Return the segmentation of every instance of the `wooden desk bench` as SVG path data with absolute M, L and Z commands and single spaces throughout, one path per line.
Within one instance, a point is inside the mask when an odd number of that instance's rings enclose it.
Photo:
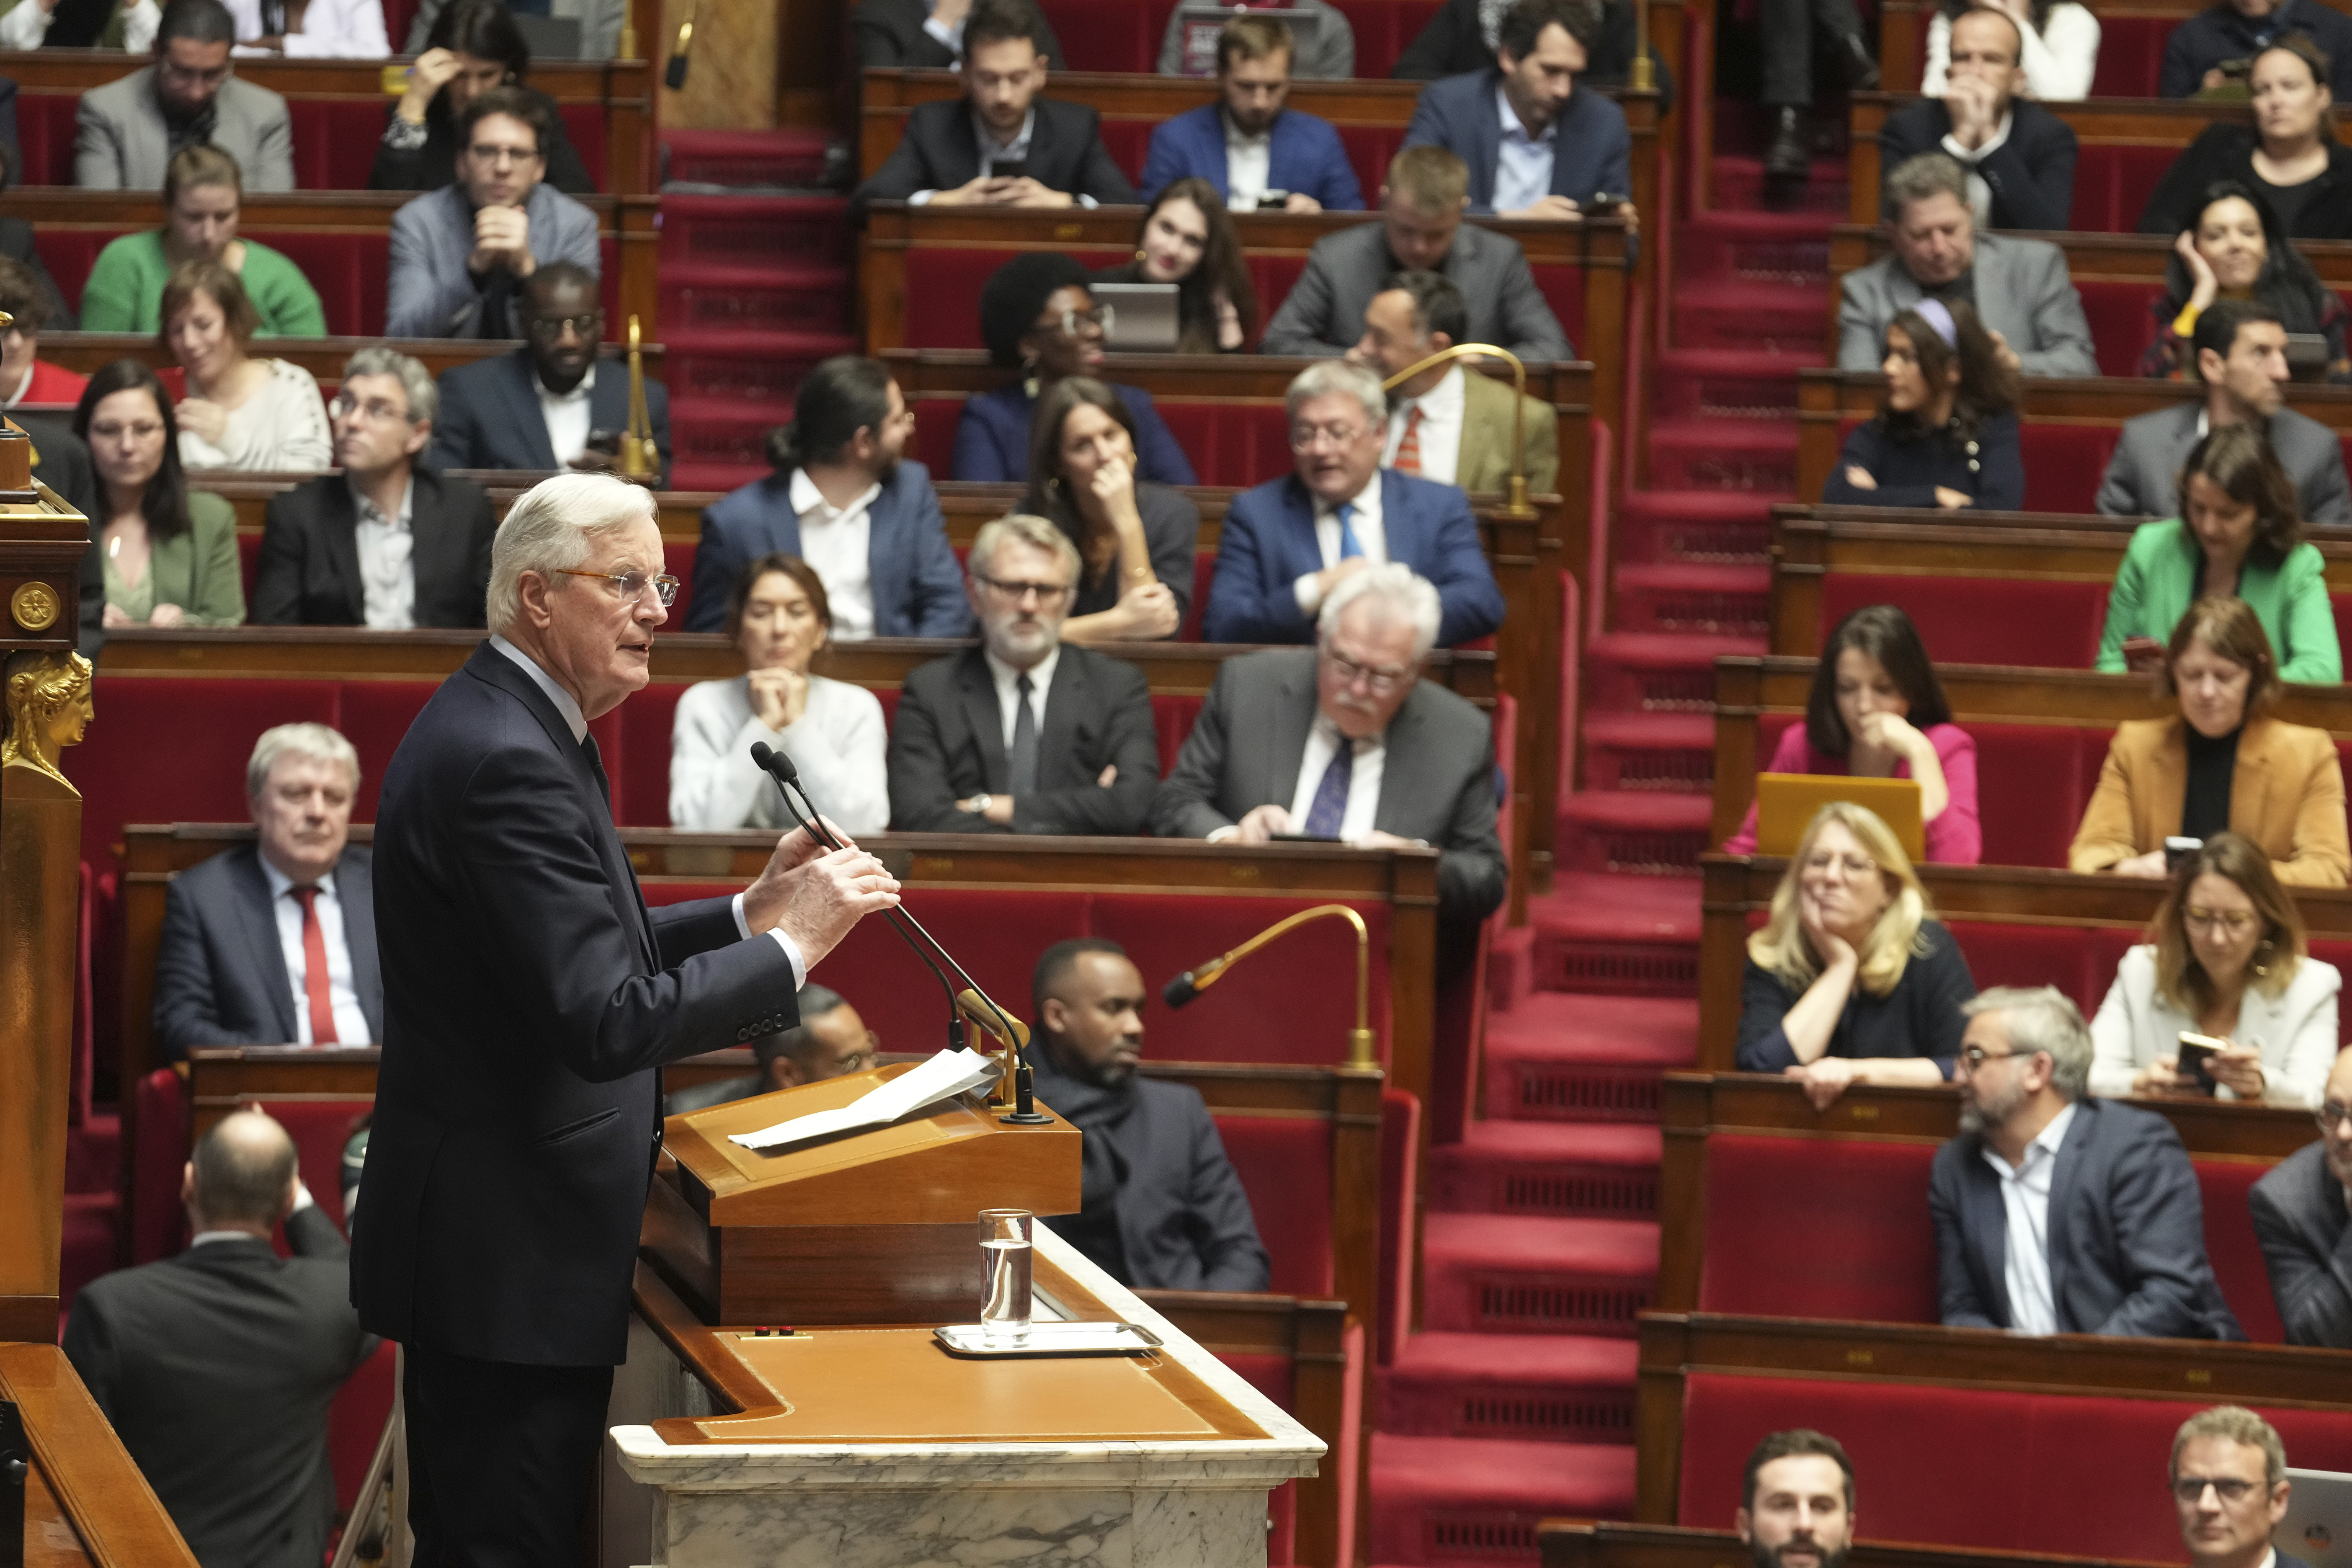
M 1728 1529 L 1561 1520 L 1545 1520 L 1535 1528 L 1543 1568 L 1726 1568 L 1750 1561 L 1749 1549 Z M 1872 1541 L 1854 1542 L 1847 1560 L 1850 1568 L 2126 1568 L 2122 1563 L 2095 1558 L 2035 1556 L 2019 1552 L 1980 1552 Z

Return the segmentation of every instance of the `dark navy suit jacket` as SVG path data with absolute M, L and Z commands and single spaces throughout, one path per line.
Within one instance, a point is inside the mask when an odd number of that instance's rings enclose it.
M 615 827 L 600 768 L 525 670 L 486 642 L 426 702 L 385 770 L 373 850 L 386 1022 L 365 1175 L 366 1212 L 352 1253 L 352 1299 L 365 1328 L 404 1344 L 492 1362 L 576 1367 L 618 1364 L 625 1357 L 637 1240 L 660 1136 L 660 1065 L 796 1026 L 795 981 L 783 948 L 764 935 L 742 942 L 727 898 L 698 900 L 648 911 Z
M 1471 212 L 1491 215 L 1502 133 L 1496 100 L 1500 71 L 1490 69 L 1438 79 L 1423 88 L 1402 145 L 1437 144 L 1455 153 L 1469 168 Z M 1630 133 L 1622 109 L 1595 90 L 1578 90 L 1561 110 L 1553 142 L 1551 193 L 1587 205 L 1598 191 L 1630 198 Z
M 1314 619 L 1299 611 L 1294 588 L 1297 577 L 1324 569 L 1314 525 L 1313 497 L 1294 475 L 1258 485 L 1234 499 L 1223 524 L 1214 575 L 1203 619 L 1202 639 L 1213 643 L 1299 644 L 1314 640 Z M 1483 551 L 1468 498 L 1459 489 L 1385 469 L 1380 471 L 1383 533 L 1388 559 L 1409 566 L 1438 589 L 1443 613 L 1437 645 L 1450 647 L 1493 632 L 1502 622 L 1506 606 Z
M 1034 401 L 1018 380 L 992 391 L 971 395 L 963 405 L 956 434 L 950 478 L 959 481 L 1026 482 Z M 1130 385 L 1112 384 L 1134 420 L 1139 479 L 1159 484 L 1185 487 L 1198 482 L 1189 459 L 1157 412 L 1148 393 Z
M 440 404 L 428 465 L 436 469 L 499 469 L 546 473 L 559 468 L 547 430 L 527 350 L 519 349 L 511 353 L 451 368 L 439 377 Z M 590 395 L 593 431 L 625 431 L 629 419 L 628 377 L 624 361 L 600 358 Z M 672 454 L 667 391 L 660 382 L 647 378 L 646 387 L 648 417 L 660 460 L 660 485 L 667 487 Z
M 1320 117 L 1288 109 L 1276 118 L 1270 131 L 1268 187 L 1312 196 L 1327 210 L 1364 211 L 1364 203 L 1357 176 L 1336 129 Z M 1182 178 L 1197 176 L 1212 183 L 1221 198 L 1229 195 L 1224 123 L 1220 106 L 1211 103 L 1163 122 L 1152 132 L 1140 196 L 1148 205 L 1164 187 Z
M 226 851 L 173 878 L 167 889 L 165 916 L 158 948 L 153 1023 L 167 1060 L 183 1059 L 191 1047 L 287 1044 L 299 1038 L 295 1005 L 265 872 L 256 846 L 245 845 Z M 383 1005 L 368 848 L 347 847 L 337 863 L 335 881 L 358 999 L 374 1041 L 383 1039 Z
M 2162 1116 L 2118 1101 L 2081 1099 L 2057 1156 L 2049 1201 L 2046 1244 L 2058 1332 L 2240 1341 L 2246 1337 L 2223 1300 L 2207 1258 L 2197 1176 L 2178 1135 Z M 2014 1326 L 2005 1279 L 2007 1218 L 1999 1177 L 1985 1160 L 1981 1135 L 1964 1132 L 1939 1148 L 1931 1167 L 1929 1203 L 1938 1247 L 1940 1316 L 1945 1325 L 2006 1329 Z
M 917 461 L 900 460 L 869 508 L 868 563 L 877 637 L 960 638 L 972 635 L 972 617 L 928 468 Z M 683 630 L 697 632 L 721 631 L 735 577 L 750 562 L 769 552 L 801 554 L 800 525 L 790 503 L 791 472 L 776 473 L 730 492 L 702 512 L 702 535 L 695 557 L 693 589 Z

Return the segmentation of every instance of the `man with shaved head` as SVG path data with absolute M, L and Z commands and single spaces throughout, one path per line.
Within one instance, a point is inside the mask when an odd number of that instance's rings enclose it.
M 101 1277 L 79 1293 L 64 1341 L 66 1353 L 205 1568 L 318 1568 L 334 1521 L 335 1487 L 326 1443 L 330 1405 L 344 1380 L 375 1348 L 350 1303 L 345 1242 L 334 1221 L 316 1206 L 299 1178 L 295 1145 L 281 1125 L 256 1109 L 227 1116 L 200 1139 L 184 1173 L 183 1194 L 193 1238 L 180 1256 Z M 281 1221 L 294 1257 L 278 1258 L 271 1238 Z

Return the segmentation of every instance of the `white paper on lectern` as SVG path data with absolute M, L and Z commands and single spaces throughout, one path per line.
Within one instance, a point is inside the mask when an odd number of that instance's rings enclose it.
M 967 1048 L 941 1051 L 915 1068 L 873 1089 L 850 1105 L 799 1116 L 755 1131 L 730 1135 L 730 1141 L 750 1149 L 769 1149 L 844 1132 L 887 1125 L 909 1114 L 993 1081 L 1001 1074 L 998 1066 L 987 1058 Z

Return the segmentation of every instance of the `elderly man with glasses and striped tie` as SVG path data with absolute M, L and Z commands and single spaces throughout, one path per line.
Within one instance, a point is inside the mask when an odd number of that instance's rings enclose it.
M 908 675 L 890 733 L 887 765 L 892 829 L 902 832 L 1127 835 L 1145 833 L 1158 779 L 1158 748 L 1148 684 L 1139 667 L 1060 639 L 1080 567 L 1076 549 L 1055 524 L 1043 517 L 1013 513 L 982 526 L 968 556 L 966 590 L 982 633 L 982 647 L 926 663 Z
M 1162 836 L 1253 845 L 1281 837 L 1334 840 L 1370 847 L 1436 847 L 1440 912 L 1448 919 L 1474 922 L 1494 910 L 1507 890 L 1507 868 L 1497 834 L 1496 766 L 1490 721 L 1464 698 L 1421 679 L 1422 665 L 1435 639 L 1441 614 L 1437 590 L 1401 563 L 1391 563 L 1354 572 L 1335 585 L 1321 605 L 1314 650 L 1271 649 L 1225 660 L 1158 800 L 1153 829 Z

